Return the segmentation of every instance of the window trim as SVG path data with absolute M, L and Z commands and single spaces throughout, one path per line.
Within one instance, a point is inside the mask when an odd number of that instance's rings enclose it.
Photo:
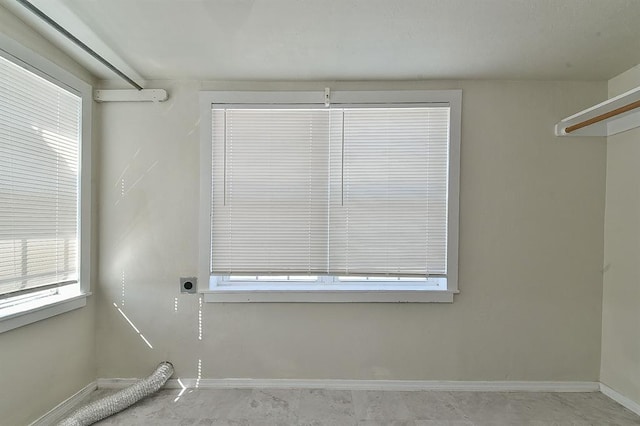
M 266 108 L 282 106 L 308 108 L 325 108 L 324 91 L 281 91 L 277 92 L 263 91 L 200 91 L 200 182 L 198 275 L 202 288 L 198 291 L 204 294 L 204 302 L 449 302 L 453 302 L 453 295 L 458 293 L 459 188 L 462 90 L 448 90 L 368 91 L 331 91 L 331 105 L 341 107 L 369 105 L 400 104 L 405 103 L 415 105 L 447 104 L 450 108 L 449 172 L 448 207 L 447 290 L 438 289 L 433 286 L 418 286 L 414 285 L 390 288 L 383 284 L 365 287 L 361 284 L 311 285 L 300 284 L 295 286 L 275 285 L 218 286 L 216 277 L 210 276 L 209 266 L 211 245 L 212 137 L 211 114 L 212 105 L 241 106 L 263 104 Z
M 24 303 L 23 309 L 0 309 L 0 333 L 7 331 L 69 311 L 86 306 L 86 299 L 90 294 L 91 266 L 91 193 L 92 139 L 92 86 L 56 64 L 7 36 L 0 33 L 0 56 L 51 82 L 80 97 L 82 101 L 81 138 L 79 157 L 79 183 L 78 206 L 79 246 L 78 250 L 79 258 L 78 283 L 75 291 L 62 291 L 50 296 L 44 297 L 35 302 Z

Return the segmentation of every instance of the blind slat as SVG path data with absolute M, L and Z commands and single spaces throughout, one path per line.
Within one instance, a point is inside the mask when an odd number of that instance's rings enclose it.
M 284 109 L 212 109 L 213 163 L 211 273 L 216 274 L 283 275 L 298 274 L 436 276 L 446 275 L 448 162 L 449 152 L 449 107 L 410 107 L 406 108 Z
M 10 295 L 18 292 L 77 280 L 78 248 L 78 183 L 81 101 L 77 96 L 0 57 L 0 294 Z

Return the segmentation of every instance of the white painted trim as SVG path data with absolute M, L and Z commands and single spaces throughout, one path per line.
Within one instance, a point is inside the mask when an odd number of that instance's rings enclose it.
M 199 126 L 200 130 L 200 192 L 198 234 L 199 234 L 198 245 L 198 257 L 197 276 L 202 286 L 209 283 L 211 267 L 210 263 L 211 255 L 211 219 L 212 187 L 212 97 L 211 92 L 202 92 L 199 94 L 200 112 Z
M 396 380 L 309 380 L 287 379 L 205 379 L 179 378 L 185 388 L 212 389 L 320 389 L 343 390 L 417 391 L 466 391 L 489 392 L 596 392 L 600 389 L 598 382 L 589 382 L 573 381 L 569 382 L 543 381 L 430 381 Z M 103 379 L 97 380 L 98 388 L 119 389 L 132 385 L 140 379 Z M 164 386 L 168 389 L 183 389 L 177 379 L 171 379 Z
M 205 302 L 243 303 L 250 302 L 346 302 L 381 302 L 421 303 L 436 302 L 451 303 L 458 292 L 459 207 L 460 155 L 462 99 L 462 90 L 456 90 L 344 91 L 331 91 L 331 105 L 337 107 L 356 106 L 405 105 L 428 105 L 441 104 L 450 106 L 448 217 L 448 234 L 446 290 L 406 288 L 391 290 L 374 286 L 358 290 L 340 289 L 336 286 L 331 289 L 293 290 L 286 288 L 257 289 L 220 286 L 210 275 L 211 243 L 212 142 L 211 113 L 212 104 L 238 108 L 309 107 L 326 108 L 325 92 L 319 91 L 201 91 L 199 95 L 200 111 L 200 180 L 198 277 L 201 283 L 210 283 L 208 290 L 201 290 Z
M 447 240 L 447 290 L 457 293 L 459 289 L 458 284 L 459 234 L 459 210 L 460 164 L 461 129 L 462 127 L 461 117 L 462 113 L 462 90 L 453 90 L 451 91 L 445 91 L 437 96 L 447 97 L 450 108 L 450 114 L 449 157 L 448 207 Z
M 93 220 L 92 215 L 94 202 L 93 185 L 93 115 L 92 86 L 83 82 L 78 84 L 82 100 L 82 107 L 80 159 L 79 218 L 79 274 L 80 286 L 82 293 L 90 293 L 91 289 L 93 240 L 92 236 Z
M 55 295 L 38 299 L 37 305 L 13 314 L 0 318 L 0 333 L 8 331 L 39 321 L 80 308 L 85 306 L 88 294 L 81 294 L 71 297 L 67 296 Z
M 93 381 L 76 393 L 62 402 L 39 418 L 30 424 L 30 426 L 47 426 L 56 424 L 83 402 L 93 391 L 97 389 L 97 382 Z
M 323 303 L 428 303 L 452 303 L 456 292 L 452 291 L 421 289 L 408 286 L 404 288 L 391 290 L 363 289 L 358 290 L 346 289 L 328 289 L 302 290 L 293 289 L 279 290 L 271 290 L 259 289 L 255 286 L 249 289 L 236 288 L 231 286 L 222 286 L 207 290 L 202 290 L 205 302 L 210 303 L 220 302 L 225 303 L 246 303 L 257 302 L 274 303 L 281 302 L 285 303 L 296 302 Z
M 411 103 L 416 106 L 432 106 L 436 104 L 450 105 L 455 103 L 458 108 L 461 104 L 461 96 L 462 92 L 459 88 L 449 90 L 371 90 L 361 91 L 339 90 L 331 90 L 331 100 L 329 105 L 341 108 L 351 106 L 374 106 Z M 289 107 L 297 105 L 306 108 L 326 108 L 325 91 L 201 91 L 201 99 L 207 99 L 208 103 L 207 108 L 212 104 L 235 108 L 259 108 L 261 104 L 268 108 Z
M 264 105 L 269 108 L 276 108 L 280 105 L 288 105 L 292 106 L 297 105 L 301 107 L 312 107 L 325 108 L 324 97 L 324 91 L 200 91 L 201 107 L 209 111 L 207 117 L 210 124 L 211 114 L 211 108 L 213 104 L 221 106 L 238 108 L 250 106 L 253 108 L 260 105 Z
M 609 387 L 603 383 L 600 383 L 600 392 L 631 411 L 639 415 L 640 415 L 640 404 L 623 395 Z

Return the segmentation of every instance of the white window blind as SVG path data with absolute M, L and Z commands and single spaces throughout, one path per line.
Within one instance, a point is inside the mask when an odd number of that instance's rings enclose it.
M 326 269 L 328 188 L 329 112 L 320 109 L 268 110 L 235 109 L 217 110 L 213 112 L 214 163 L 213 180 L 212 262 L 216 273 L 242 274 L 261 273 L 285 274 L 321 272 Z
M 81 99 L 74 94 L 5 59 L 0 57 L 0 296 L 7 296 L 78 281 L 78 202 Z
M 449 131 L 449 107 L 389 107 L 380 108 L 264 109 L 214 108 L 212 120 L 213 155 L 211 273 L 215 275 L 238 274 L 284 275 L 299 274 L 414 276 L 445 276 L 447 271 L 447 210 Z
M 445 107 L 431 108 L 385 108 L 347 109 L 332 112 L 332 123 L 341 123 L 342 135 L 332 132 L 332 152 L 338 152 L 332 159 L 332 184 L 330 242 L 330 273 L 340 275 L 434 276 L 446 274 L 448 144 L 449 109 Z

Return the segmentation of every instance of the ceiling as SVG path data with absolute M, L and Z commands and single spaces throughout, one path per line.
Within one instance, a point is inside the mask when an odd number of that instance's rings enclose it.
M 30 0 L 88 44 L 101 46 L 125 68 L 145 79 L 254 80 L 360 80 L 477 79 L 606 80 L 640 63 L 640 0 L 107 0 Z M 83 64 L 99 78 L 116 79 L 114 74 L 83 54 L 12 0 L 0 0 L 5 6 Z

